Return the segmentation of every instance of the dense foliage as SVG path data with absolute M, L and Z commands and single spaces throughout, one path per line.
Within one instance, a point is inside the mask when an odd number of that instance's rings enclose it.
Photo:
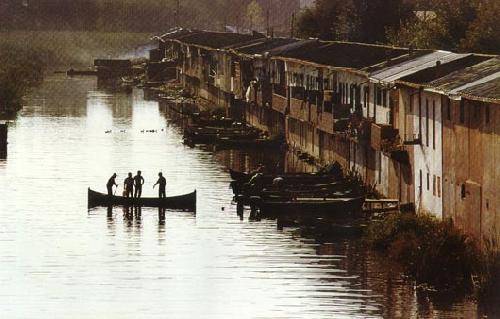
M 45 0 L 2 0 L 0 4 L 0 30 L 82 30 L 89 31 L 93 30 L 117 32 L 129 31 L 134 32 L 159 32 L 177 25 L 215 30 L 222 30 L 226 25 L 235 27 L 239 29 L 248 29 L 265 30 L 267 13 L 269 11 L 271 24 L 276 29 L 290 30 L 289 22 L 292 13 L 298 9 L 298 2 L 294 0 L 145 0 Z
M 480 251 L 475 242 L 447 221 L 441 221 L 427 214 L 418 215 L 407 213 L 409 214 L 396 214 L 387 216 L 380 220 L 372 222 L 366 230 L 366 239 L 372 247 L 384 251 L 389 257 L 402 263 L 405 267 L 407 272 L 419 282 L 428 283 L 442 287 L 447 286 L 452 287 L 466 287 L 473 283 L 473 278 L 485 278 L 488 283 L 492 281 L 491 275 L 496 267 L 492 262 L 496 259 L 496 254 L 489 255 Z
M 339 40 L 356 41 L 372 43 L 384 43 L 402 46 L 422 48 L 433 48 L 490 53 L 500 53 L 500 1 L 494 0 L 380 0 L 317 0 L 315 7 L 304 11 L 298 22 L 298 28 L 301 36 L 308 37 L 316 37 L 329 40 Z
M 48 58 L 41 52 L 37 52 L 17 46 L 2 44 L 0 47 L 0 113 L 5 113 L 14 112 L 21 107 L 21 99 L 29 88 L 42 80 L 44 70 L 46 66 L 44 61 Z

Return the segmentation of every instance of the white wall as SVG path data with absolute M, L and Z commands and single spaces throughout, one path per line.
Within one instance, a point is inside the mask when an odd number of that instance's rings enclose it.
M 376 124 L 389 124 L 390 120 L 390 107 L 389 102 L 390 90 L 386 90 L 385 103 L 386 106 L 378 105 L 375 106 L 375 101 L 376 87 L 382 88 L 384 87 L 378 85 L 374 83 L 369 83 L 369 94 L 368 107 L 365 107 L 365 103 L 363 103 L 363 116 L 373 118 L 376 112 Z M 368 112 L 369 109 L 369 114 Z M 364 98 L 364 94 L 363 95 Z
M 420 112 L 419 109 L 419 94 L 412 95 L 413 103 L 413 109 L 412 114 L 414 130 L 415 135 L 419 133 L 419 113 L 421 116 L 421 145 L 414 145 L 414 163 L 413 168 L 414 172 L 415 192 L 415 203 L 417 211 L 427 211 L 435 215 L 440 218 L 442 217 L 442 134 L 441 107 L 441 95 L 424 91 L 421 94 Z M 420 170 L 422 173 L 422 186 L 420 191 Z M 429 187 L 427 187 L 427 174 L 429 174 Z M 427 117 L 427 100 L 428 102 L 428 120 Z M 440 181 L 440 185 L 438 185 L 438 176 Z M 435 110 L 433 113 L 433 102 Z M 438 192 L 438 187 L 441 188 Z

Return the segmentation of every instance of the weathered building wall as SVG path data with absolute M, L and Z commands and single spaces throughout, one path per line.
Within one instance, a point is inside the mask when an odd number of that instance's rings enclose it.
M 498 209 L 500 201 L 497 191 L 500 169 L 498 163 L 500 152 L 499 136 L 500 132 L 500 113 L 498 104 L 469 101 L 463 99 L 459 101 L 446 99 L 446 104 L 443 111 L 444 124 L 443 131 L 443 138 L 445 147 L 443 151 L 443 167 L 444 171 L 443 188 L 443 217 L 453 219 L 455 225 L 478 238 L 494 242 L 497 248 L 500 243 L 500 220 L 498 214 Z

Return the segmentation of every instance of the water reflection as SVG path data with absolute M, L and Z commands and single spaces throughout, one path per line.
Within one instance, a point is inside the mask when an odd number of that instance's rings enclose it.
M 271 153 L 259 154 L 231 151 L 214 152 L 210 149 L 184 147 L 179 126 L 170 125 L 158 103 L 144 100 L 141 91 L 135 89 L 131 95 L 99 90 L 94 80 L 53 77 L 36 90 L 10 131 L 9 158 L 0 164 L 0 180 L 5 187 L 0 200 L 0 260 L 0 301 L 3 318 L 66 318 L 70 317 L 145 318 L 344 318 L 360 317 L 409 318 L 456 317 L 463 313 L 470 318 L 478 315 L 475 303 L 461 300 L 441 304 L 417 293 L 412 283 L 401 275 L 401 271 L 387 260 L 364 248 L 363 244 L 348 236 L 317 237 L 312 225 L 290 220 L 247 219 L 248 211 L 238 217 L 232 198 L 227 167 L 246 170 L 262 162 L 294 162 Z M 150 208 L 95 208 L 87 211 L 87 187 L 102 191 L 108 176 L 116 171 L 120 176 L 141 169 L 145 179 L 144 196 L 156 196 L 152 186 L 159 171 L 163 171 L 167 179 L 167 196 L 198 190 L 198 214 Z M 140 132 L 149 129 L 157 129 L 157 133 Z M 289 165 L 295 169 L 301 164 Z

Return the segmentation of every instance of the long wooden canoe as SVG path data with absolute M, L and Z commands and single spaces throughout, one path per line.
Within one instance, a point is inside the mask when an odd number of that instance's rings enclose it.
M 182 195 L 163 198 L 144 198 L 146 197 L 137 198 L 109 195 L 94 191 L 88 188 L 88 207 L 90 208 L 100 206 L 132 206 L 155 207 L 183 210 L 196 211 L 196 189 L 194 192 Z

